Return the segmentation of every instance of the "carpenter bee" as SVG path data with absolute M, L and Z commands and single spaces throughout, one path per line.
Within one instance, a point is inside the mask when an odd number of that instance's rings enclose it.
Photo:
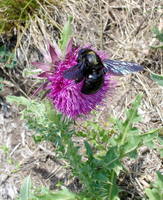
M 116 76 L 122 76 L 133 72 L 137 72 L 143 70 L 143 67 L 137 64 L 132 62 L 120 61 L 112 60 L 108 59 L 102 60 L 101 59 L 94 51 L 88 48 L 83 48 L 78 52 L 77 63 L 77 64 L 64 72 L 64 78 L 71 80 L 75 80 L 75 83 L 79 83 L 79 82 L 83 81 L 83 86 L 82 84 L 81 92 L 88 95 L 90 94 L 94 94 L 101 88 L 102 88 L 104 81 L 104 77 L 106 73 L 109 73 Z

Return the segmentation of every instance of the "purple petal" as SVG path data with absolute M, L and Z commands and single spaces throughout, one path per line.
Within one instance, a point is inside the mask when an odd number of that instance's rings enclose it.
M 39 74 L 38 77 L 43 78 L 47 78 L 49 76 L 49 72 L 43 72 Z
M 44 71 L 50 71 L 52 64 L 45 63 L 39 62 L 32 62 L 31 64 L 43 70 Z
M 54 63 L 58 61 L 59 61 L 59 57 L 58 57 L 57 53 L 53 47 L 49 44 L 49 50 L 52 61 L 52 63 Z
M 56 42 L 53 42 L 53 46 L 57 55 L 58 58 L 61 58 L 62 57 L 62 53 L 60 48 L 58 46 Z

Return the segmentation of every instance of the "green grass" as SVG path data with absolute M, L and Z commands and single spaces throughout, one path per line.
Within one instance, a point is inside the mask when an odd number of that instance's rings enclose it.
M 0 16 L 0 34 L 12 31 L 15 26 L 17 27 L 18 26 L 22 25 L 28 21 L 30 16 L 33 16 L 39 7 L 38 1 L 36 0 L 3 0 L 1 1 L 0 2 L 0 9 L 1 7 Z M 43 4 L 44 0 L 39 0 L 41 4 L 42 2 Z

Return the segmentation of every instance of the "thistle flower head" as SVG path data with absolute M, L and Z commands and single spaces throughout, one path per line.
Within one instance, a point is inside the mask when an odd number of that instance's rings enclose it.
M 58 111 L 71 118 L 75 118 L 83 114 L 87 114 L 98 105 L 102 103 L 104 98 L 106 94 L 112 87 L 110 79 L 110 75 L 105 75 L 104 79 L 104 83 L 101 89 L 97 93 L 88 95 L 82 93 L 81 90 L 83 84 L 83 80 L 79 83 L 75 83 L 75 81 L 71 80 L 65 79 L 63 75 L 64 71 L 68 69 L 77 64 L 77 59 L 78 53 L 81 48 L 72 48 L 72 40 L 70 40 L 67 46 L 66 52 L 64 58 L 63 57 L 60 49 L 56 44 L 52 47 L 50 44 L 48 47 L 48 51 L 45 56 L 47 63 L 34 62 L 33 65 L 45 71 L 39 75 L 39 76 L 47 79 L 46 85 L 44 85 L 44 89 L 46 89 L 49 91 L 47 95 L 52 102 L 54 106 Z M 96 51 L 102 60 L 107 58 L 106 54 L 100 51 Z

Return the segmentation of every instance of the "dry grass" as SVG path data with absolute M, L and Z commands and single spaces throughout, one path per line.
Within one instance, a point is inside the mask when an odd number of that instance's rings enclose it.
M 44 48 L 44 40 L 48 39 L 53 42 L 59 38 L 59 31 L 66 20 L 68 15 L 72 15 L 74 19 L 73 23 L 74 27 L 74 41 L 76 45 L 82 45 L 90 43 L 98 49 L 105 49 L 112 59 L 120 59 L 137 62 L 145 66 L 145 71 L 142 73 L 121 78 L 118 82 L 117 88 L 111 104 L 108 102 L 105 108 L 102 108 L 99 114 L 99 120 L 110 115 L 123 117 L 123 112 L 129 105 L 138 92 L 143 92 L 144 96 L 142 104 L 139 110 L 143 117 L 142 123 L 140 125 L 142 130 L 146 131 L 152 128 L 163 127 L 163 89 L 153 82 L 149 77 L 149 70 L 158 73 L 163 73 L 163 53 L 159 50 L 153 50 L 150 46 L 157 44 L 157 40 L 153 37 L 152 29 L 155 25 L 161 29 L 163 24 L 161 20 L 162 12 L 162 2 L 158 0 L 113 0 L 78 0 L 66 0 L 57 2 L 46 0 L 46 6 L 41 6 L 39 13 L 33 20 L 31 17 L 29 23 L 24 27 L 17 30 L 18 39 L 15 50 L 19 61 L 19 66 L 15 71 L 9 72 L 1 66 L 3 70 L 8 76 L 9 81 L 13 83 L 12 87 L 5 85 L 9 90 L 7 94 L 18 91 L 28 96 L 36 85 L 21 75 L 24 68 L 31 68 L 30 61 L 42 60 L 42 55 L 37 51 Z M 66 175 L 67 173 L 61 166 L 65 165 L 64 161 L 59 164 L 54 159 L 55 156 L 48 144 L 42 144 L 38 146 L 33 143 L 30 132 L 26 130 L 16 113 L 17 111 L 12 111 L 12 117 L 5 119 L 1 114 L 0 127 L 0 147 L 6 145 L 9 149 L 9 153 L 5 154 L 4 150 L 0 150 L 1 157 L 0 184 L 0 199 L 7 200 L 14 199 L 22 180 L 26 175 L 31 173 L 35 183 L 49 186 L 53 188 L 57 181 L 61 180 L 77 192 L 78 188 L 76 183 L 71 184 L 72 180 Z M 133 200 L 142 199 L 144 188 L 148 187 L 149 182 L 153 179 L 156 170 L 163 169 L 160 158 L 154 151 L 149 150 L 143 154 L 140 150 L 140 158 L 135 161 L 127 161 L 126 167 L 132 172 L 127 177 L 122 175 L 120 183 L 131 195 L 124 198 Z M 14 160 L 10 163 L 8 159 Z M 16 75 L 19 78 L 15 79 Z

